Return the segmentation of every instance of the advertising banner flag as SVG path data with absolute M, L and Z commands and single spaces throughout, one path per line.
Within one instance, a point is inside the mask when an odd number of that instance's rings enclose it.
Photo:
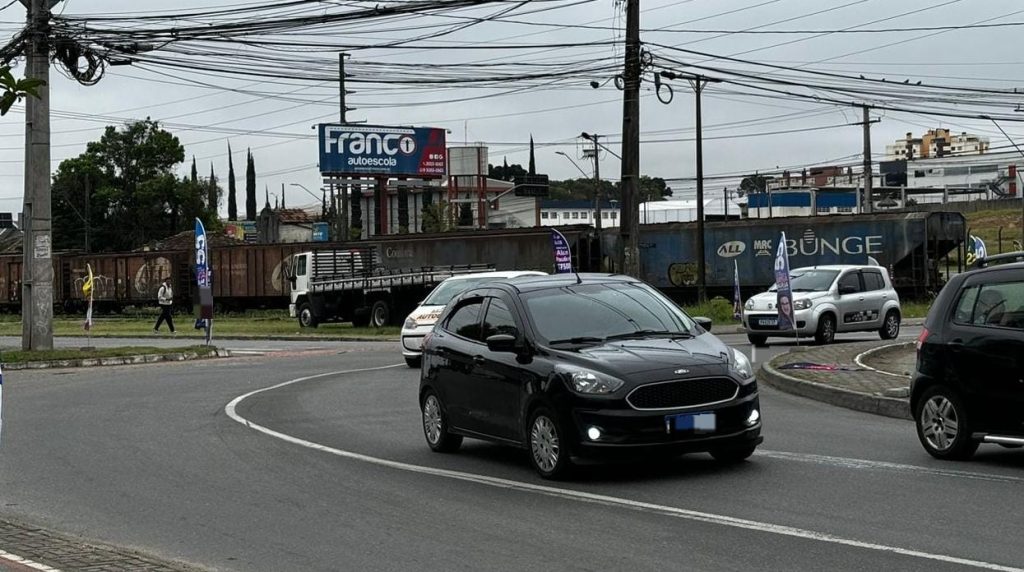
M 555 273 L 572 273 L 571 252 L 568 241 L 558 230 L 552 228 L 551 232 L 555 264 Z
M 208 263 L 207 237 L 202 221 L 197 217 L 195 227 L 195 246 L 196 278 L 200 300 L 200 317 L 196 323 L 196 329 L 205 328 L 206 342 L 208 346 L 212 339 L 213 306 L 211 282 L 211 274 Z
M 87 264 L 87 278 L 82 287 L 83 296 L 85 296 L 87 300 L 87 310 L 84 324 L 84 328 L 86 331 L 90 331 L 93 324 L 92 318 L 93 312 L 93 300 L 94 278 L 91 265 Z
M 983 240 L 979 237 L 971 235 L 968 242 L 968 252 L 967 261 L 968 265 L 974 264 L 977 261 L 987 257 L 987 249 Z
M 779 329 L 784 330 L 795 329 L 792 294 L 790 283 L 790 272 L 785 232 L 782 232 L 778 245 L 774 267 L 775 283 L 777 294 L 777 302 Z
M 739 272 L 738 267 L 738 263 L 734 258 L 734 319 L 740 319 L 742 315 L 742 298 L 741 294 Z

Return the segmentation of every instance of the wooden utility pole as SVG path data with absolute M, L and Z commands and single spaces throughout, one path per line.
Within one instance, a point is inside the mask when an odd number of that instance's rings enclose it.
M 703 179 L 702 119 L 702 110 L 701 103 L 703 90 L 709 81 L 716 81 L 698 75 L 688 81 L 695 93 L 696 132 L 696 182 L 697 204 L 697 217 L 698 285 L 698 302 L 702 303 L 707 300 L 706 277 L 705 226 Z
M 641 70 L 640 17 L 639 0 L 626 0 L 626 28 L 625 57 L 623 79 L 623 92 L 624 96 L 621 173 L 621 189 L 620 240 L 622 248 L 620 267 L 623 274 L 639 278 L 639 174 L 640 130 L 639 126 L 640 104 L 639 95 Z
M 22 318 L 22 350 L 53 350 L 53 290 L 51 194 L 50 181 L 49 38 L 50 8 L 57 3 L 50 0 L 21 0 L 28 7 L 27 26 L 29 39 L 26 57 L 26 78 L 41 80 L 37 97 L 26 97 L 25 179 L 23 217 Z

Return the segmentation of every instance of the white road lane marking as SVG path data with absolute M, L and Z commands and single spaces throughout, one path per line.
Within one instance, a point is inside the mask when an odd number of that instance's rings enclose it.
M 784 460 L 810 463 L 845 468 L 878 470 L 922 474 L 935 476 L 1010 483 L 1024 483 L 1024 478 L 1006 475 L 943 469 L 914 465 L 872 460 L 822 455 L 765 450 L 758 449 L 755 454 L 762 457 Z
M 510 490 L 540 494 L 558 498 L 652 513 L 696 522 L 700 522 L 881 552 L 940 562 L 1003 572 L 1024 572 L 1023 568 L 882 544 L 855 540 L 821 532 L 765 522 L 745 519 L 622 498 L 457 471 L 395 461 L 334 448 L 279 432 L 252 422 L 237 413 L 237 405 L 251 396 L 299 383 L 327 377 L 404 367 L 405 363 L 386 366 L 330 372 L 297 378 L 239 396 L 226 405 L 225 412 L 229 417 L 251 429 L 296 445 L 340 457 L 409 472 L 445 478 Z
M 60 572 L 60 570 L 31 560 L 2 550 L 0 550 L 0 561 L 7 561 L 30 569 L 39 570 L 45 572 Z

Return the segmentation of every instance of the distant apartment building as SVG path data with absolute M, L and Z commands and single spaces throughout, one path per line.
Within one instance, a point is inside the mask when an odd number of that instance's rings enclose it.
M 897 140 L 894 144 L 886 145 L 886 152 L 887 160 L 910 160 L 951 156 L 974 155 L 983 154 L 989 151 L 990 144 L 988 138 L 966 133 L 954 134 L 947 129 L 931 129 L 921 137 L 914 137 L 913 133 L 907 133 L 905 138 Z

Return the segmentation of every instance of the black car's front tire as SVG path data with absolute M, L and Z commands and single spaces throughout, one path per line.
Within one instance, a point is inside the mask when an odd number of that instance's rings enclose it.
M 572 471 L 572 463 L 566 443 L 565 434 L 557 418 L 549 408 L 542 406 L 533 411 L 527 430 L 528 452 L 531 463 L 537 473 L 545 479 L 557 479 L 566 477 Z
M 767 335 L 755 334 L 747 334 L 748 340 L 751 344 L 755 346 L 760 348 L 767 347 Z
M 424 433 L 428 446 L 435 452 L 449 453 L 457 451 L 463 442 L 463 436 L 450 433 L 446 413 L 441 400 L 433 390 L 428 390 L 424 395 L 421 405 L 422 418 Z
M 752 456 L 756 448 L 756 444 L 750 445 L 743 445 L 717 448 L 710 451 L 711 456 L 717 461 L 724 464 L 734 464 L 742 462 Z
M 919 399 L 914 414 L 918 437 L 927 452 L 935 458 L 945 460 L 968 460 L 978 448 L 979 443 L 971 438 L 971 428 L 964 403 L 956 392 L 944 385 L 936 385 L 926 390 Z

